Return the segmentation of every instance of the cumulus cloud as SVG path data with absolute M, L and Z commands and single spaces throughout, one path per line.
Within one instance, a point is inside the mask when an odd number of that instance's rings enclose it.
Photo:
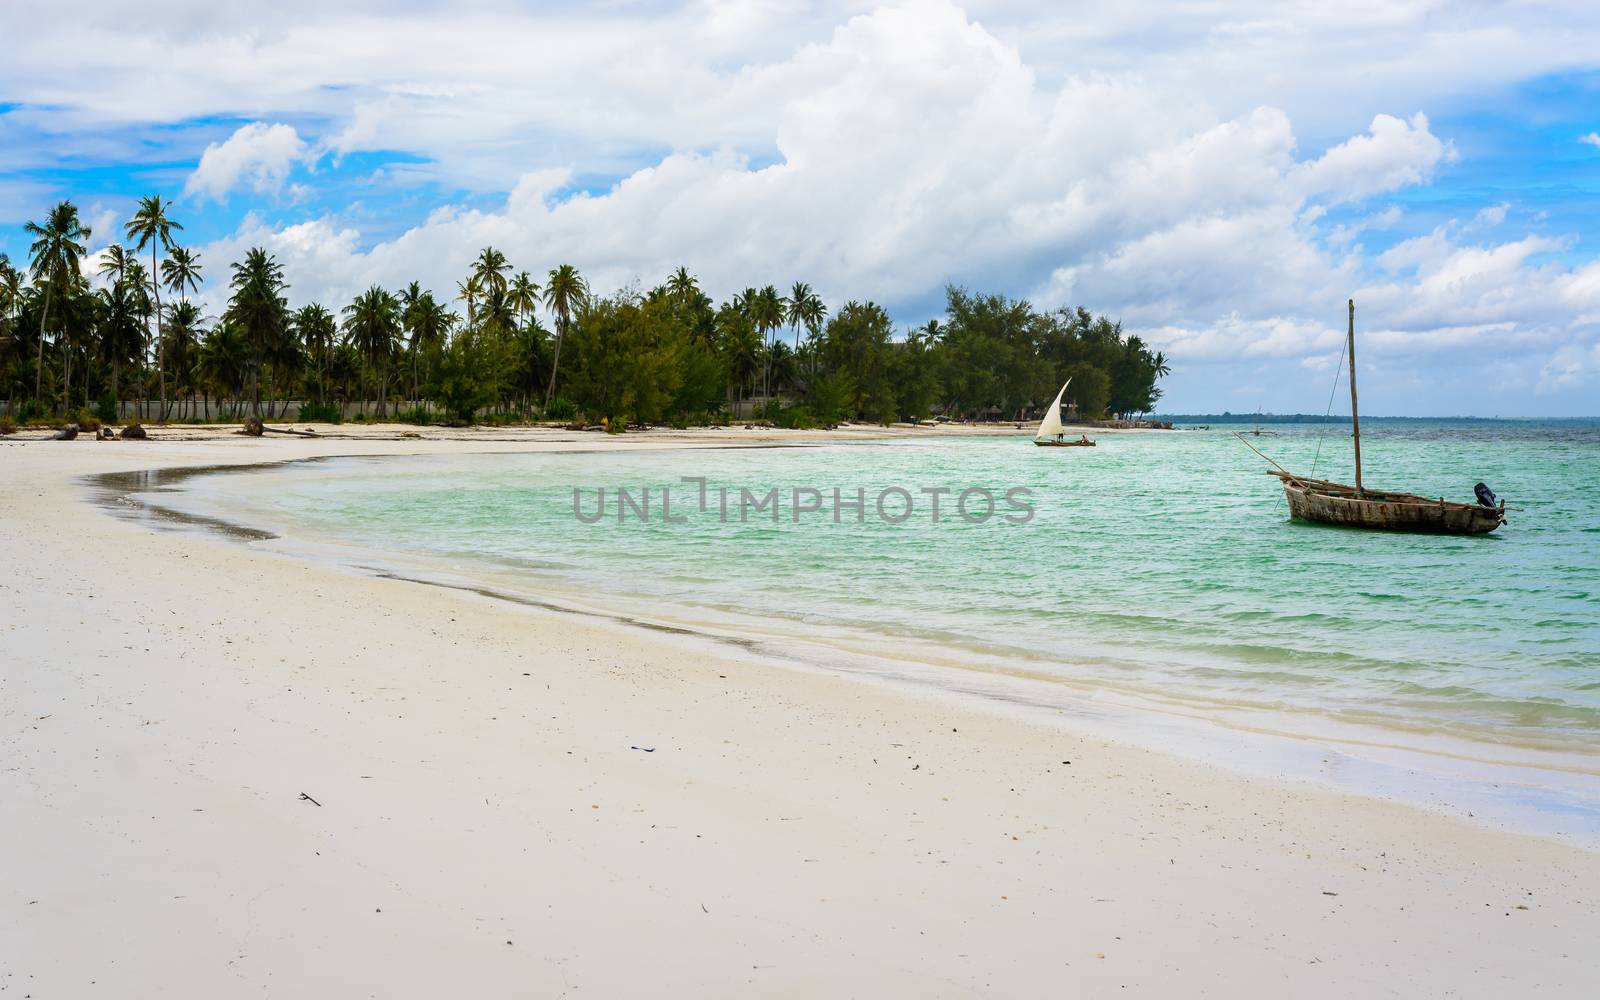
M 0 64 L 0 92 L 21 105 L 67 109 L 78 124 L 182 121 L 237 114 L 291 121 L 327 120 L 337 149 L 399 149 L 426 158 L 440 177 L 473 190 L 506 190 L 527 167 L 576 148 L 590 164 L 646 148 L 696 149 L 769 142 L 771 113 L 788 98 L 783 73 L 764 72 L 798 49 L 826 45 L 838 22 L 879 8 L 875 0 L 831 0 L 827 3 L 638 2 L 592 5 L 582 12 L 504 0 L 475 0 L 471 3 L 281 0 L 266 18 L 260 6 L 168 0 L 102 0 L 94 18 L 61 19 L 46 4 L 0 4 L 0 36 L 29 39 Z M 1114 75 L 1204 102 L 1229 120 L 1270 99 L 1316 140 L 1347 136 L 1379 109 L 1412 111 L 1436 101 L 1574 67 L 1575 53 L 1600 52 L 1600 10 L 1585 0 L 1485 5 L 1479 0 L 1324 5 L 1251 0 L 1182 4 L 1152 0 L 1083 0 L 1066 10 L 1056 2 L 968 0 L 967 11 L 997 43 L 1025 52 L 1052 87 L 1070 76 Z M 907 5 L 941 17 L 933 3 Z
M 1270 106 L 1222 119 L 1204 103 L 1106 77 L 1074 77 L 1047 88 L 1016 51 L 952 6 L 920 4 L 853 17 L 826 41 L 749 72 L 752 86 L 784 95 L 773 115 L 778 157 L 763 164 L 732 148 L 671 153 L 601 192 L 562 196 L 572 174 L 562 168 L 525 172 L 496 209 L 443 208 L 403 234 L 367 247 L 358 231 L 330 216 L 275 229 L 254 218 L 210 254 L 232 260 L 250 245 L 266 245 L 284 261 L 298 300 L 343 301 L 370 283 L 397 285 L 415 279 L 448 291 L 482 246 L 494 245 L 533 271 L 571 261 L 600 289 L 659 279 L 679 264 L 691 266 L 711 293 L 724 296 L 751 282 L 809 280 L 836 300 L 872 296 L 905 312 L 931 307 L 946 280 L 1025 293 L 1046 306 L 1081 302 L 1104 308 L 1183 362 L 1244 358 L 1295 360 L 1337 350 L 1345 298 L 1354 294 L 1374 320 L 1370 341 L 1397 356 L 1420 356 L 1466 344 L 1498 350 L 1513 342 L 1549 349 L 1576 330 L 1600 277 L 1537 261 L 1567 244 L 1542 235 L 1484 245 L 1464 242 L 1469 226 L 1450 224 L 1390 248 L 1371 266 L 1319 230 L 1322 208 L 1420 185 L 1453 153 L 1422 115 L 1376 115 L 1365 130 L 1312 155 L 1302 155 L 1289 115 Z M 1368 216 L 1364 226 L 1392 226 L 1399 212 L 1391 207 Z M 1503 207 L 1493 206 L 1477 223 L 1501 222 Z
M 1357 296 L 1374 345 L 1394 357 L 1441 359 L 1467 344 L 1495 365 L 1517 364 L 1528 387 L 1565 346 L 1586 358 L 1598 335 L 1600 270 L 1562 263 L 1567 238 L 1507 231 L 1504 205 L 1401 242 L 1373 260 L 1357 242 L 1400 221 L 1385 196 L 1430 182 L 1457 153 L 1421 111 L 1434 96 L 1542 73 L 1585 44 L 1600 52 L 1600 15 L 1591 5 L 1553 0 L 1510 17 L 1470 0 L 1322 7 L 1239 0 L 1161 9 L 1159 19 L 1139 3 L 1088 0 L 1063 17 L 1058 4 L 914 1 L 891 6 L 709 3 L 609 6 L 582 16 L 532 12 L 490 0 L 464 5 L 285 2 L 271 25 L 223 4 L 176 19 L 149 17 L 96 21 L 70 40 L 93 65 L 65 80 L 50 59 L 67 41 L 17 5 L 0 12 L 0 27 L 36 41 L 0 68 L 0 83 L 17 99 L 66 108 L 82 123 L 230 115 L 257 119 L 203 152 L 185 190 L 213 202 L 245 188 L 295 200 L 294 168 L 318 155 L 380 150 L 408 155 L 374 184 L 428 181 L 473 196 L 374 237 L 352 215 L 282 212 L 283 224 L 253 216 L 204 252 L 217 270 L 254 244 L 271 248 L 286 265 L 294 299 L 336 305 L 372 282 L 393 287 L 415 279 L 447 293 L 482 246 L 492 244 L 532 271 L 571 261 L 601 289 L 658 278 L 684 263 L 718 296 L 753 282 L 810 281 L 834 300 L 874 296 L 908 320 L 933 310 L 946 280 L 1105 310 L 1191 366 L 1242 357 L 1304 371 L 1301 361 L 1337 354 L 1344 298 Z M 1589 367 L 1558 363 L 1552 392 L 1591 377 Z M 621 180 L 573 195 L 597 176 Z
M 446 211 L 340 268 L 307 268 L 332 298 L 348 295 L 370 277 L 395 282 L 422 276 L 444 285 L 490 242 L 521 261 L 574 260 L 603 288 L 689 264 L 720 294 L 750 281 L 803 277 L 843 298 L 872 295 L 896 304 L 924 296 L 949 280 L 1002 284 L 1052 302 L 1088 299 L 1121 304 L 1138 320 L 1160 325 L 1243 299 L 1259 310 L 1296 305 L 1293 288 L 1332 287 L 1345 268 L 1319 251 L 1295 219 L 1312 199 L 1336 201 L 1417 184 L 1447 152 L 1423 118 L 1377 117 L 1369 130 L 1307 163 L 1295 159 L 1296 138 L 1286 113 L 1266 107 L 1220 122 L 1205 104 L 1102 77 L 1072 78 L 1056 89 L 1043 89 L 1018 52 L 947 4 L 912 4 L 850 19 L 826 42 L 750 72 L 751 86 L 786 95 L 774 114 L 778 161 L 760 166 L 733 148 L 671 154 L 600 194 L 556 197 L 568 174 L 549 170 L 523 175 L 499 211 Z
M 1579 143 L 1591 145 L 1600 148 L 1600 132 L 1590 132 L 1578 138 Z
M 1427 181 L 1437 163 L 1454 157 L 1454 149 L 1430 133 L 1427 117 L 1419 111 L 1408 122 L 1387 114 L 1379 114 L 1373 119 L 1368 134 L 1354 137 L 1329 150 L 1316 160 L 1302 165 L 1297 171 L 1302 190 L 1309 196 L 1323 196 L 1336 201 L 1357 200 Z
M 198 165 L 185 183 L 185 194 L 221 201 L 240 183 L 248 183 L 257 193 L 282 190 L 292 166 L 310 162 L 309 148 L 292 125 L 253 122 L 238 128 L 225 142 L 209 144 L 201 155 Z

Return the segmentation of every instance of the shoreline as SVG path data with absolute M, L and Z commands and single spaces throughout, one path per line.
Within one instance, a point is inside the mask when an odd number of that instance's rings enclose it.
M 0 693 L 11 754 L 0 779 L 0 819 L 18 838 L 0 889 L 0 937 L 21 949 L 0 964 L 36 995 L 80 995 L 109 984 L 128 996 L 269 989 L 299 995 L 427 995 L 443 989 L 809 995 L 842 989 L 927 995 L 1041 995 L 1066 989 L 1336 996 L 1356 992 L 1584 995 L 1600 974 L 1589 948 L 1600 885 L 1591 850 L 1286 778 L 1243 774 L 1074 728 L 852 677 L 770 668 L 752 652 L 284 558 L 194 531 L 156 531 L 83 502 L 81 476 L 156 465 L 244 464 L 268 454 L 352 453 L 375 442 L 235 439 L 205 442 L 0 447 L 10 621 L 0 628 L 11 658 Z M 379 443 L 389 454 L 461 449 L 459 441 Z M 102 944 L 83 958 L 85 933 Z
M 818 670 L 867 682 L 985 702 L 990 710 L 1024 712 L 1039 720 L 1260 777 L 1307 781 L 1337 790 L 1472 819 L 1478 825 L 1546 836 L 1589 849 L 1600 849 L 1600 772 L 1594 754 L 1548 739 L 1523 741 L 1438 722 L 1378 716 L 1360 720 L 1329 711 L 1267 707 L 1189 693 L 1170 695 L 1142 686 L 1046 677 L 1005 662 L 961 668 L 932 648 L 913 647 L 892 657 L 882 648 L 884 636 L 863 636 L 856 642 L 802 636 L 757 612 L 718 621 L 640 596 L 598 602 L 550 579 L 528 586 L 485 563 L 472 573 L 446 567 L 412 553 L 339 544 L 337 551 L 274 526 L 241 523 L 147 499 L 152 495 L 184 492 L 183 484 L 201 477 L 265 472 L 295 464 L 346 460 L 395 461 L 406 455 L 317 455 L 262 463 L 144 470 L 88 476 L 102 509 L 171 526 L 214 531 L 235 542 L 280 542 L 267 550 L 289 561 L 313 561 L 359 575 L 475 594 L 485 599 L 730 645 L 789 669 Z M 663 446 L 674 450 L 805 446 L 813 442 L 781 444 L 711 441 Z M 609 448 L 563 448 L 565 454 L 594 454 Z

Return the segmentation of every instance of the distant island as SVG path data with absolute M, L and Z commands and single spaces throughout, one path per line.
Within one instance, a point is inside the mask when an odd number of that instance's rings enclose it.
M 1150 419 L 1179 424 L 1207 423 L 1212 424 L 1350 424 L 1350 418 L 1346 415 L 1250 413 L 1234 413 L 1225 411 L 1219 414 L 1151 414 Z M 1369 416 L 1362 414 L 1363 422 L 1372 421 L 1451 422 L 1488 423 L 1515 421 L 1559 424 L 1591 423 L 1600 418 L 1590 417 L 1541 418 L 1537 417 L 1424 416 Z

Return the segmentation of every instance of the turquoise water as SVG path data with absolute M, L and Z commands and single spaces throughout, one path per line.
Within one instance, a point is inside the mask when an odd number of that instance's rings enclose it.
M 329 460 L 203 480 L 195 494 L 228 517 L 369 554 L 388 553 L 602 606 L 651 610 L 663 620 L 712 623 L 862 653 L 1124 692 L 1177 704 L 1241 706 L 1564 750 L 1591 750 L 1600 744 L 1600 432 L 1595 424 L 1371 422 L 1362 428 L 1367 485 L 1470 501 L 1474 482 L 1485 481 L 1519 510 L 1493 535 L 1467 538 L 1383 534 L 1290 522 L 1280 485 L 1228 430 L 1102 436 L 1095 449 L 1037 449 L 1026 437 L 905 440 L 800 447 Z M 1252 442 L 1295 471 L 1349 481 L 1349 436 L 1336 428 L 1272 426 Z M 1026 523 L 969 523 L 950 511 L 933 523 L 921 487 L 968 488 L 1005 490 L 1029 488 L 1035 515 Z M 597 488 L 652 489 L 651 519 L 617 521 L 613 498 L 605 521 L 586 525 L 574 517 L 573 489 L 592 515 Z M 892 485 L 908 489 L 918 505 L 904 524 L 883 523 L 872 514 L 872 497 Z M 780 490 L 780 515 L 738 520 L 737 489 Z M 833 487 L 867 490 L 867 523 L 829 516 Z M 790 489 L 817 487 L 824 509 L 792 520 Z M 684 476 L 706 477 L 713 501 L 703 514 Z M 686 524 L 663 524 L 658 503 L 663 486 Z M 728 522 L 718 517 L 716 487 L 736 491 Z

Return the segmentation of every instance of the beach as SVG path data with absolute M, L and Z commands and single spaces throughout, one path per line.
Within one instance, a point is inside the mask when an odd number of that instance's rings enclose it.
M 773 431 L 597 434 L 340 428 L 340 436 L 247 438 L 195 430 L 142 442 L 1 442 L 0 706 L 7 740 L 0 772 L 0 994 L 37 997 L 304 996 L 1097 996 L 1119 991 L 1158 996 L 1590 996 L 1600 984 L 1598 859 L 1592 849 L 1407 804 L 1176 756 L 1061 718 L 784 663 L 736 645 L 293 559 L 202 530 L 160 530 L 101 508 L 83 477 L 110 472 L 261 463 L 327 456 L 692 446 L 802 440 Z

